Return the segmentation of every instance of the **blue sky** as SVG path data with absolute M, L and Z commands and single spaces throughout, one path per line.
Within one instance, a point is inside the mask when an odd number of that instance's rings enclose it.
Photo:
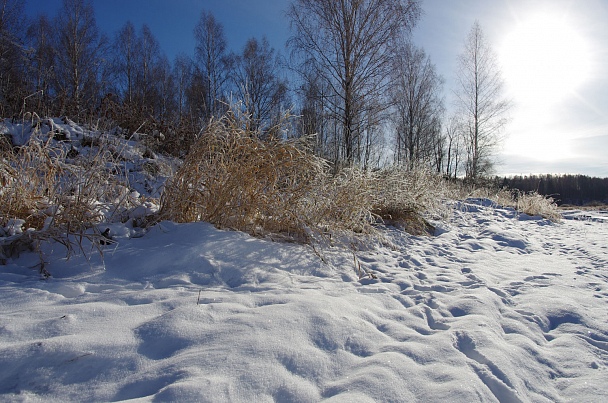
M 608 41 L 608 0 L 457 0 L 422 0 L 424 13 L 413 35 L 415 43 L 425 49 L 446 81 L 445 96 L 448 109 L 451 104 L 457 58 L 471 25 L 477 19 L 505 68 L 506 89 L 514 104 L 500 157 L 499 174 L 558 173 L 578 173 L 608 178 Z M 224 26 L 229 47 L 238 52 L 249 38 L 266 36 L 276 50 L 285 52 L 285 42 L 289 35 L 289 24 L 284 14 L 290 0 L 93 0 L 98 27 L 110 37 L 130 19 L 138 28 L 145 23 L 149 26 L 170 60 L 180 53 L 192 54 L 194 49 L 193 30 L 202 10 L 211 11 Z M 30 17 L 43 12 L 54 17 L 61 4 L 61 0 L 26 0 L 26 12 Z M 552 53 L 541 50 L 555 48 Z
M 249 38 L 266 36 L 273 47 L 283 52 L 289 33 L 289 25 L 284 15 L 284 11 L 289 3 L 285 0 L 141 0 L 92 0 L 98 27 L 111 38 L 129 20 L 139 29 L 144 24 L 148 25 L 159 42 L 163 50 L 172 61 L 178 53 L 193 54 L 194 46 L 193 30 L 203 10 L 212 12 L 218 21 L 224 25 L 229 47 L 235 51 L 239 51 Z M 26 0 L 26 13 L 32 17 L 41 12 L 53 17 L 61 7 L 62 0 Z

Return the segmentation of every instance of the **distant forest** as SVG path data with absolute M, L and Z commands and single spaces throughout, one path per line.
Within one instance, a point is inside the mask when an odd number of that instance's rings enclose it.
M 591 177 L 583 175 L 554 175 L 548 174 L 546 175 L 515 176 L 508 178 L 495 178 L 496 184 L 501 187 L 528 192 L 536 191 L 540 194 L 552 197 L 558 205 L 563 205 L 567 204 L 583 206 L 584 205 L 608 204 L 608 178 L 603 178 Z

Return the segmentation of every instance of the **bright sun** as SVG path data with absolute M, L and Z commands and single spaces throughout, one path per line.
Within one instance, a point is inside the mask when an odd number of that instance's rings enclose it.
M 590 78 L 591 71 L 591 55 L 589 43 L 577 30 L 565 15 L 545 11 L 526 16 L 522 21 L 515 25 L 506 37 L 500 50 L 500 57 L 505 79 L 518 103 L 536 103 L 554 104 L 573 94 L 581 84 Z
M 511 133 L 505 145 L 507 153 L 537 160 L 554 160 L 560 158 L 573 158 L 573 151 L 571 146 L 572 132 L 561 124 L 560 113 L 568 102 L 576 98 L 582 85 L 592 79 L 592 64 L 593 58 L 590 40 L 581 34 L 580 24 L 576 24 L 567 13 L 560 13 L 554 8 L 528 13 L 508 31 L 499 50 L 500 63 L 508 92 L 516 107 L 514 111 Z

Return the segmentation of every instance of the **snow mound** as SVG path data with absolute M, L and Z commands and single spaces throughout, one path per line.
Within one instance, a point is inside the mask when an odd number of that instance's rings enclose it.
M 124 138 L 118 129 L 108 132 L 85 127 L 77 124 L 66 117 L 60 118 L 47 118 L 41 119 L 36 117 L 31 120 L 19 121 L 0 119 L 0 133 L 8 137 L 13 146 L 18 147 L 25 145 L 34 135 L 45 142 L 50 141 L 61 146 L 70 155 L 81 156 L 88 156 L 95 155 L 100 146 L 108 148 L 117 162 L 110 167 L 117 176 L 122 178 L 132 190 L 141 195 L 159 198 L 165 181 L 176 169 L 178 161 L 154 153 L 141 142 Z
M 589 222 L 593 222 L 608 223 L 608 211 L 604 210 L 594 211 L 572 210 L 567 210 L 562 213 L 563 217 L 570 220 L 577 220 Z

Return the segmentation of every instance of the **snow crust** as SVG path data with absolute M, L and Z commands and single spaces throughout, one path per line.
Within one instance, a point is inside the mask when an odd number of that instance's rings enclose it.
M 66 261 L 60 248 L 50 250 L 52 278 L 42 281 L 32 267 L 39 257 L 28 253 L 0 268 L 0 401 L 98 401 L 297 402 L 450 401 L 454 402 L 495 401 L 505 402 L 608 401 L 608 228 L 602 213 L 570 213 L 558 224 L 491 205 L 480 199 L 455 204 L 451 220 L 440 224 L 435 237 L 414 237 L 387 226 L 384 230 L 388 242 L 356 253 L 358 264 L 374 276 L 358 277 L 352 252 L 336 247 L 313 251 L 311 247 L 257 239 L 239 232 L 220 231 L 205 223 L 179 224 L 163 222 L 144 235 L 134 233 L 124 224 L 111 224 L 116 244 L 106 246 L 103 259 L 94 254 L 89 261 L 79 255 Z

